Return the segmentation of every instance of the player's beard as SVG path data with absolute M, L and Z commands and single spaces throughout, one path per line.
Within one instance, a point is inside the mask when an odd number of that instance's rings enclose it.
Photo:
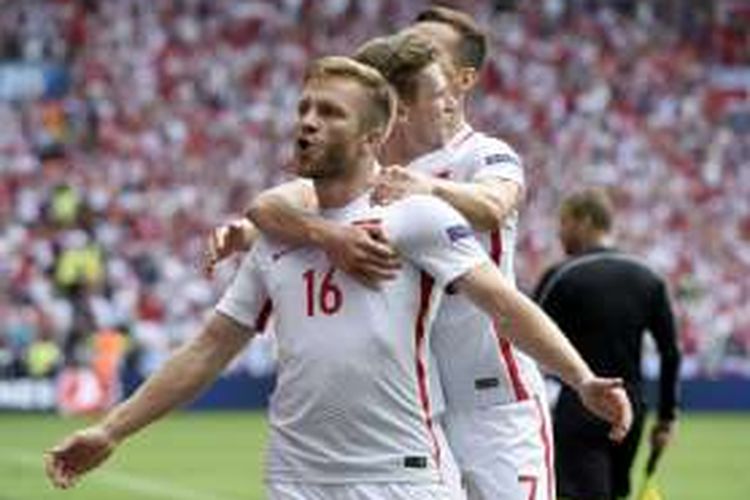
M 347 170 L 347 166 L 351 165 L 354 159 L 351 147 L 343 143 L 335 143 L 324 147 L 320 146 L 322 149 L 311 154 L 297 150 L 298 174 L 299 176 L 315 180 L 330 180 L 346 176 Z

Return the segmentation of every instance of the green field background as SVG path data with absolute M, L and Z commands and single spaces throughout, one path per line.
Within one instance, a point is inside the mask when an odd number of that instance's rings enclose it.
M 0 413 L 0 500 L 118 500 L 122 499 L 227 500 L 259 500 L 264 498 L 261 478 L 263 449 L 266 437 L 264 415 L 256 412 L 224 412 L 220 413 L 184 413 L 175 415 L 143 432 L 124 445 L 106 466 L 92 474 L 73 490 L 57 491 L 48 486 L 43 475 L 42 452 L 69 431 L 87 424 L 84 420 L 16 413 Z M 666 454 L 660 466 L 658 481 L 665 500 L 750 500 L 750 414 L 698 414 L 682 416 L 674 445 Z M 640 465 L 635 474 L 635 485 L 639 483 Z

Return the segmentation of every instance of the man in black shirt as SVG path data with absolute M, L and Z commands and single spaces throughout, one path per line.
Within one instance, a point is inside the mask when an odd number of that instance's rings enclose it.
M 554 425 L 558 486 L 560 497 L 578 500 L 607 500 L 627 497 L 630 489 L 629 475 L 642 432 L 645 413 L 640 369 L 643 333 L 648 330 L 655 340 L 661 359 L 658 419 L 651 433 L 651 446 L 661 450 L 671 438 L 677 403 L 677 382 L 680 356 L 677 344 L 674 322 L 665 282 L 641 261 L 610 246 L 610 232 L 612 224 L 612 207 L 603 191 L 586 190 L 568 197 L 563 203 L 560 214 L 560 238 L 568 258 L 546 272 L 535 290 L 535 299 L 554 320 L 596 372 L 606 376 L 622 377 L 635 411 L 630 434 L 619 444 L 607 439 L 607 425 L 584 408 L 572 390 L 563 388 L 554 413 Z

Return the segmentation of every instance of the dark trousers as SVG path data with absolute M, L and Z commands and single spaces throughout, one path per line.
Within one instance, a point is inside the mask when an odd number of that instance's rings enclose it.
M 586 410 L 575 392 L 567 388 L 563 388 L 553 415 L 556 458 L 557 491 L 560 497 L 573 500 L 613 500 L 626 497 L 630 491 L 630 472 L 637 450 L 643 429 L 646 408 L 639 389 L 630 387 L 627 391 L 634 409 L 633 427 L 622 443 L 614 443 L 608 437 L 609 425 Z

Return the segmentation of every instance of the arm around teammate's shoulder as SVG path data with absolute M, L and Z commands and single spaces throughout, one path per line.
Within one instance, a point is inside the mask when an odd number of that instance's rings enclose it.
M 206 276 L 211 278 L 218 264 L 237 253 L 249 251 L 257 240 L 260 234 L 256 226 L 248 219 L 243 217 L 220 225 L 212 229 L 209 234 L 203 261 L 203 270 Z
M 383 238 L 377 227 L 355 226 L 325 219 L 318 212 L 317 198 L 312 184 L 304 180 L 299 180 L 270 190 L 259 195 L 245 213 L 261 231 L 290 245 L 315 246 L 325 251 L 334 266 L 349 274 L 367 286 L 376 287 L 380 281 L 394 278 L 400 264 L 392 249 Z
M 433 194 L 446 201 L 463 214 L 471 224 L 473 228 L 479 231 L 489 231 L 498 228 L 509 215 L 518 208 L 523 197 L 523 187 L 515 181 L 492 176 L 488 176 L 471 182 L 457 182 L 449 180 L 439 179 L 434 179 Z
M 297 179 L 267 190 L 259 194 L 246 210 L 244 217 L 226 223 L 213 228 L 209 235 L 204 258 L 203 267 L 205 273 L 208 277 L 212 276 L 217 265 L 222 261 L 237 253 L 249 251 L 260 236 L 260 230 L 283 238 L 289 234 L 285 231 L 289 223 L 283 223 L 288 218 L 293 225 L 298 211 L 308 210 L 313 211 L 317 206 L 314 190 L 309 182 Z M 299 227 L 293 227 L 292 231 L 299 231 Z M 291 232 L 294 237 L 299 232 Z
M 315 244 L 318 217 L 314 215 L 318 212 L 317 199 L 313 185 L 304 179 L 298 179 L 280 185 L 260 193 L 247 208 L 245 213 L 246 217 L 264 233 L 290 244 Z
M 481 134 L 477 136 L 476 145 L 459 163 L 467 162 L 469 178 L 469 182 L 458 182 L 436 178 L 433 193 L 447 201 L 466 217 L 475 229 L 482 231 L 494 230 L 519 208 L 524 198 L 525 186 L 523 166 L 520 156 L 506 143 L 498 139 Z

